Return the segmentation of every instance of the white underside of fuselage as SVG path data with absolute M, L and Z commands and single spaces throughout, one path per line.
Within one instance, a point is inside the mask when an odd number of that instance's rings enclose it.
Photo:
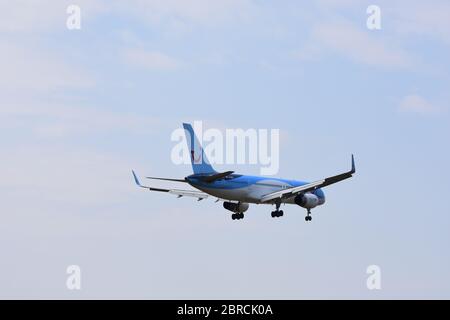
M 292 187 L 291 185 L 281 182 L 277 180 L 262 180 L 250 185 L 240 188 L 225 189 L 217 188 L 211 188 L 196 186 L 195 187 L 206 193 L 215 197 L 227 200 L 241 202 L 260 204 L 261 203 L 260 199 L 265 195 Z M 293 197 L 282 200 L 283 203 L 289 203 L 294 204 L 294 197 Z

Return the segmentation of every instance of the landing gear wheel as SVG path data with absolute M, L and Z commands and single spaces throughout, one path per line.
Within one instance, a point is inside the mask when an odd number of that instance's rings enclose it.
M 275 202 L 276 208 L 276 210 L 271 212 L 271 215 L 274 219 L 275 217 L 279 217 L 283 216 L 283 212 L 282 210 L 280 211 L 279 209 L 281 205 L 281 200 L 280 202 L 279 200 Z
M 271 215 L 273 218 L 278 217 L 284 216 L 282 215 L 284 214 L 282 210 L 275 210 L 277 211 L 273 211 L 272 210 Z
M 231 215 L 233 221 L 234 220 L 239 220 L 244 218 L 244 213 L 236 213 Z

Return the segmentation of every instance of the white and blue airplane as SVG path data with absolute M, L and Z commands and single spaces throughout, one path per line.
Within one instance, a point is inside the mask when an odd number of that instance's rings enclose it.
M 351 170 L 347 172 L 310 183 L 301 181 L 266 177 L 237 174 L 233 171 L 219 172 L 214 170 L 207 159 L 202 147 L 197 138 L 191 125 L 184 122 L 183 126 L 185 130 L 187 144 L 191 154 L 191 161 L 194 174 L 181 179 L 146 177 L 152 179 L 187 183 L 198 190 L 164 189 L 141 185 L 136 173 L 132 171 L 135 182 L 139 187 L 153 191 L 164 192 L 176 195 L 180 198 L 184 196 L 195 197 L 200 201 L 211 196 L 217 198 L 216 202 L 223 201 L 224 208 L 232 212 L 232 220 L 243 219 L 245 213 L 249 208 L 249 204 L 267 204 L 276 205 L 276 210 L 271 212 L 272 217 L 283 217 L 283 212 L 280 208 L 281 204 L 295 204 L 307 209 L 306 221 L 312 221 L 311 209 L 325 203 L 325 195 L 321 188 L 351 177 L 355 172 L 354 156 L 351 157 Z

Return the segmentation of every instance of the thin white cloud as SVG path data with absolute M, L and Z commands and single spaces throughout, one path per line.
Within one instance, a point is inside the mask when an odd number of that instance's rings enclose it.
M 2 0 L 0 3 L 0 11 L 2 14 L 2 19 L 0 19 L 0 31 L 5 32 L 33 32 L 51 28 L 56 26 L 58 20 L 64 23 L 65 13 L 63 2 L 56 2 L 51 0 L 9 1 Z M 65 27 L 63 23 L 61 27 Z
M 439 40 L 448 45 L 450 44 L 450 21 L 449 17 L 450 11 L 450 2 L 446 0 L 435 0 L 433 1 L 420 1 L 404 3 L 399 3 L 390 1 L 384 5 L 390 17 L 392 17 L 392 26 L 398 34 L 406 36 L 425 36 L 430 38 Z
M 140 116 L 125 112 L 115 112 L 103 109 L 97 107 L 93 108 L 82 106 L 72 106 L 52 104 L 47 104 L 40 102 L 33 101 L 33 102 L 12 103 L 4 102 L 3 108 L 0 108 L 0 114 L 5 121 L 0 125 L 0 128 L 16 129 L 20 129 L 24 132 L 30 132 L 34 135 L 47 138 L 64 138 L 68 136 L 79 136 L 101 132 L 110 132 L 125 131 L 135 133 L 147 133 L 151 131 L 161 123 L 159 119 L 151 117 Z
M 441 109 L 430 102 L 421 96 L 416 94 L 412 94 L 404 97 L 401 101 L 399 107 L 400 111 L 405 112 L 417 113 L 422 114 L 434 114 L 440 111 Z
M 412 1 L 399 1 L 379 0 L 373 3 L 363 3 L 359 0 L 315 0 L 316 4 L 322 11 L 335 12 L 339 10 L 346 14 L 351 13 L 354 15 L 360 15 L 362 24 L 364 21 L 365 8 L 370 4 L 378 5 L 381 9 L 381 14 L 382 26 L 385 22 L 387 27 L 382 29 L 385 34 L 387 32 L 399 36 L 404 40 L 408 37 L 424 36 L 431 39 L 436 39 L 442 41 L 443 43 L 450 44 L 450 19 L 448 19 L 450 8 L 450 2 L 446 0 Z
M 14 41 L 9 43 L 0 43 L 0 85 L 1 89 L 11 91 L 21 91 L 25 90 L 40 91 L 50 91 L 68 87 L 87 88 L 92 87 L 95 83 L 94 77 L 81 68 L 77 68 L 75 65 L 65 62 L 63 58 L 47 50 L 33 46 L 30 46 L 23 41 Z
M 89 88 L 95 85 L 95 79 L 91 73 L 78 65 L 67 53 L 61 51 L 61 47 L 51 48 L 45 45 L 46 41 L 40 41 L 42 36 L 49 34 L 55 34 L 70 33 L 66 26 L 66 20 L 69 16 L 65 10 L 73 2 L 68 0 L 59 1 L 45 0 L 19 0 L 17 1 L 0 1 L 0 11 L 2 15 L 0 22 L 0 32 L 3 38 L 0 44 L 0 90 L 6 92 L 17 92 L 21 94 L 26 91 L 28 95 L 36 93 L 46 93 L 68 88 Z M 103 11 L 101 3 L 87 0 L 80 0 L 76 2 L 81 8 L 81 20 L 85 21 Z
M 79 148 L 69 147 L 36 146 L 28 145 L 8 149 L 0 160 L 2 180 L 0 182 L 0 188 L 6 190 L 7 198 L 12 198 L 16 201 L 27 199 L 28 203 L 37 203 L 41 204 L 41 210 L 47 206 L 54 206 L 58 204 L 83 206 L 115 201 L 114 199 L 121 199 L 132 192 L 133 186 L 129 170 L 130 166 L 124 155 L 110 154 Z M 28 206 L 23 202 L 24 207 Z
M 116 9 L 122 12 L 127 12 L 143 19 L 147 22 L 166 26 L 174 29 L 185 28 L 189 25 L 216 26 L 239 21 L 247 21 L 256 8 L 252 0 L 217 0 L 213 1 L 207 0 L 192 0 L 188 1 L 184 0 L 149 0 L 145 1 L 137 0 L 130 0 L 125 3 L 122 1 L 117 1 L 113 4 Z
M 416 1 L 408 2 L 400 1 L 396 2 L 381 0 L 377 4 L 381 9 L 381 19 L 382 29 L 378 31 L 371 31 L 367 29 L 365 24 L 367 15 L 365 10 L 370 3 L 365 4 L 357 0 L 315 0 L 315 7 L 306 21 L 312 26 L 312 30 L 300 50 L 295 51 L 293 55 L 302 61 L 312 61 L 325 58 L 327 52 L 340 55 L 352 61 L 364 64 L 392 69 L 405 69 L 417 71 L 433 72 L 441 61 L 434 61 L 420 56 L 427 54 L 425 45 L 419 51 L 416 44 L 431 40 L 446 45 L 450 44 L 450 20 L 447 15 L 450 10 L 450 3 L 445 0 L 432 0 L 424 2 Z
M 325 9 L 330 9 L 343 8 L 354 7 L 358 6 L 361 2 L 361 0 L 315 0 L 315 1 L 320 8 Z
M 68 6 L 75 4 L 81 8 L 81 14 L 82 22 L 92 18 L 108 10 L 107 2 L 103 1 L 81 0 L 74 1 L 68 0 L 61 0 L 57 1 L 51 0 L 18 0 L 14 1 L 0 0 L 0 11 L 2 15 L 2 19 L 0 19 L 0 32 L 10 32 L 15 34 L 20 33 L 53 32 L 68 32 L 66 25 L 66 21 L 69 16 L 66 11 Z
M 173 71 L 179 69 L 183 64 L 182 62 L 163 53 L 158 51 L 147 51 L 143 49 L 134 48 L 125 50 L 123 54 L 124 60 L 129 64 L 136 67 L 143 68 L 148 70 L 163 71 Z
M 220 26 L 227 25 L 231 26 L 240 21 L 249 21 L 258 8 L 252 0 L 213 0 L 130 0 L 125 2 L 121 0 L 79 0 L 75 1 L 67 0 L 56 1 L 52 0 L 21 0 L 11 1 L 1 0 L 0 5 L 0 11 L 2 15 L 0 22 L 0 32 L 28 33 L 43 32 L 66 32 L 67 6 L 75 4 L 81 8 L 82 26 L 101 14 L 117 14 L 131 16 L 144 22 L 171 30 L 184 32 L 196 25 L 206 27 Z
M 412 66 L 413 62 L 413 58 L 406 52 L 399 48 L 389 45 L 387 39 L 378 38 L 377 36 L 372 34 L 367 30 L 363 30 L 352 24 L 344 22 L 328 23 L 319 24 L 313 29 L 311 39 L 312 43 L 308 44 L 305 48 L 296 54 L 303 59 L 309 54 L 313 58 L 320 54 L 331 51 L 332 53 L 336 53 L 355 62 L 374 66 L 378 66 L 392 68 L 406 68 Z

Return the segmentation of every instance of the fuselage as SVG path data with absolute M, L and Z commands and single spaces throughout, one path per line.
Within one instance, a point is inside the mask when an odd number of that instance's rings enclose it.
M 202 175 L 195 174 L 186 177 L 186 181 L 192 186 L 204 192 L 216 197 L 232 201 L 236 201 L 250 203 L 261 203 L 260 200 L 264 195 L 290 188 L 304 185 L 308 182 L 259 176 L 253 176 L 236 174 L 232 174 L 221 179 L 211 182 L 206 182 L 201 180 Z M 325 197 L 324 193 L 321 189 L 317 189 L 311 192 L 319 198 L 319 205 L 325 203 Z M 294 197 L 283 199 L 283 203 L 294 203 Z

